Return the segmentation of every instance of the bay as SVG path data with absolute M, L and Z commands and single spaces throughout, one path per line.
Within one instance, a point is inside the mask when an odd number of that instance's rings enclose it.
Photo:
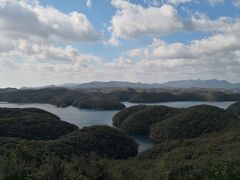
M 0 107 L 15 108 L 25 108 L 32 107 L 42 109 L 50 112 L 57 115 L 63 120 L 70 123 L 74 124 L 81 128 L 85 126 L 98 125 L 107 125 L 112 126 L 112 117 L 119 111 L 113 110 L 115 111 L 108 111 L 92 110 L 78 109 L 74 107 L 70 106 L 65 108 L 57 108 L 56 106 L 48 104 L 36 104 L 38 103 L 30 104 L 26 104 L 8 103 L 0 102 Z M 153 105 L 163 105 L 171 107 L 183 108 L 190 107 L 195 105 L 206 104 L 216 106 L 222 108 L 226 108 L 230 105 L 234 103 L 235 102 L 202 102 L 190 101 L 188 102 L 178 102 L 156 103 L 146 103 L 144 104 Z M 145 136 L 138 136 L 134 135 L 136 136 L 131 136 L 139 145 L 139 152 L 141 152 L 150 148 L 155 144 L 152 140 Z M 127 108 L 128 107 L 135 105 L 139 105 L 135 103 L 123 102 Z

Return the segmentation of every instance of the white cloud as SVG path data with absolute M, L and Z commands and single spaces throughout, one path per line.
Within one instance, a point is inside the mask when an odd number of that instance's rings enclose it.
M 223 4 L 224 2 L 224 0 L 207 0 L 210 5 L 213 6 L 217 5 L 218 4 Z
M 150 45 L 144 48 L 133 49 L 124 55 L 109 62 L 107 62 L 96 56 L 83 54 L 73 47 L 69 46 L 65 47 L 58 47 L 43 45 L 41 46 L 19 41 L 16 50 L 0 54 L 0 67 L 7 67 L 17 71 L 20 76 L 26 76 L 32 74 L 43 84 L 48 82 L 61 83 L 72 81 L 73 82 L 83 82 L 95 80 L 100 80 L 105 81 L 118 79 L 119 80 L 150 82 L 159 82 L 180 79 L 198 78 L 205 79 L 215 78 L 235 81 L 239 81 L 240 63 L 240 21 L 236 21 L 235 23 L 229 24 L 229 28 L 223 32 L 217 33 L 209 37 L 199 40 L 194 40 L 188 44 L 178 43 L 168 43 L 158 39 L 154 39 Z M 10 59 L 17 59 L 22 61 L 17 65 L 15 61 L 12 66 Z M 40 75 L 52 77 L 48 80 L 39 79 Z
M 92 0 L 86 0 L 86 6 L 89 8 L 91 8 L 93 4 Z
M 181 4 L 192 3 L 190 2 L 197 3 L 204 3 L 204 1 L 203 0 L 144 0 L 144 2 L 151 6 L 159 6 L 165 4 L 170 4 L 176 6 L 180 5 Z M 223 4 L 224 2 L 224 0 L 206 0 L 205 2 L 206 2 L 212 6 L 214 6 L 218 4 Z M 235 0 L 237 1 L 239 0 Z
M 177 14 L 177 10 L 169 5 L 164 5 L 158 8 L 154 7 L 145 8 L 139 5 L 131 4 L 130 2 L 122 0 L 113 0 L 112 5 L 117 9 L 117 13 L 112 17 L 110 30 L 112 31 L 112 39 L 109 41 L 116 44 L 118 38 L 125 39 L 137 38 L 143 35 L 164 35 L 169 34 L 183 27 L 183 24 L 179 18 Z
M 154 7 L 160 6 L 164 4 L 171 4 L 175 6 L 179 6 L 177 5 L 193 2 L 197 0 L 144 0 L 144 2 L 150 6 L 156 6 Z
M 239 8 L 240 8 L 240 0 L 233 0 L 233 5 Z
M 197 14 L 191 17 L 187 21 L 179 17 L 175 8 L 170 5 L 166 5 L 159 7 L 153 7 L 145 8 L 139 5 L 131 4 L 129 1 L 117 0 L 111 1 L 118 11 L 112 19 L 112 43 L 118 43 L 118 39 L 131 39 L 146 35 L 151 35 L 155 37 L 151 45 L 144 48 L 139 48 L 131 50 L 124 55 L 110 61 L 105 61 L 101 58 L 95 55 L 82 53 L 76 48 L 68 43 L 95 40 L 96 33 L 90 22 L 86 19 L 85 15 L 75 12 L 67 14 L 62 13 L 52 7 L 43 7 L 38 4 L 34 3 L 29 4 L 28 0 L 14 1 L 0 1 L 0 83 L 11 86 L 21 86 L 24 82 L 28 85 L 34 85 L 71 82 L 83 82 L 95 80 L 118 80 L 152 82 L 159 82 L 180 79 L 198 78 L 205 79 L 215 78 L 235 81 L 239 81 L 240 63 L 240 19 L 236 18 L 223 17 L 213 20 L 202 14 Z M 177 42 L 173 43 L 168 43 L 157 38 L 176 31 L 206 31 L 211 32 L 211 36 L 185 44 Z M 54 42 L 62 42 L 61 45 Z
M 26 3 L 29 1 L 0 0 L 0 27 L 2 36 L 8 36 L 17 39 L 36 39 L 44 41 L 54 41 L 75 42 L 90 41 L 94 41 L 99 39 L 99 35 L 85 15 L 77 12 L 73 12 L 68 14 L 65 14 L 52 7 L 43 7 L 36 3 L 30 4 Z
M 161 40 L 155 39 L 152 44 L 145 48 L 134 49 L 128 52 L 126 59 L 132 59 L 133 66 L 144 74 L 154 77 L 154 80 L 159 81 L 179 79 L 187 79 L 191 78 L 195 79 L 199 78 L 204 79 L 214 78 L 238 81 L 240 66 L 240 33 L 238 30 L 240 27 L 240 21 L 238 21 L 233 24 L 229 25 L 229 29 L 223 33 L 219 33 L 204 39 L 192 41 L 190 44 L 174 43 L 169 44 Z M 119 63 L 115 65 L 119 67 Z M 121 68 L 125 67 L 121 64 Z M 127 64 L 132 64 L 128 62 Z
M 209 19 L 209 17 L 204 14 L 199 13 L 195 13 L 197 14 L 191 18 L 191 23 L 190 23 L 193 29 L 193 30 L 198 31 L 218 32 L 224 32 L 228 31 L 235 26 L 233 25 L 237 23 L 235 22 L 239 22 L 239 20 L 238 18 L 226 17 L 220 17 L 217 19 L 211 20 L 213 19 Z
M 170 4 L 177 5 L 187 3 L 194 1 L 195 0 L 167 0 L 166 2 Z
M 222 32 L 228 29 L 230 25 L 234 23 L 236 19 L 228 17 L 220 17 L 217 19 L 212 20 L 207 16 L 203 14 L 198 12 L 190 18 L 181 18 L 176 10 L 173 6 L 165 4 L 159 7 L 150 7 L 146 8 L 140 5 L 133 4 L 128 1 L 122 0 L 112 0 L 112 4 L 117 10 L 116 14 L 112 18 L 111 25 L 108 29 L 112 32 L 112 36 L 108 43 L 114 45 L 118 45 L 120 39 L 135 39 L 145 35 L 149 35 L 153 36 L 158 37 L 174 33 L 178 31 L 189 32 L 199 31 L 214 32 Z M 187 2 L 189 0 L 176 1 L 178 0 L 170 0 L 167 2 L 174 4 Z M 211 1 L 211 3 L 215 3 L 218 1 Z

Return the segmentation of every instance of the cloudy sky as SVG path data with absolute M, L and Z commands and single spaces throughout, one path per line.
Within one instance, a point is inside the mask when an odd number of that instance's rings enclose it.
M 115 0 L 0 0 L 0 87 L 6 87 L 37 86 L 50 84 L 77 83 L 92 81 L 103 81 L 116 80 L 138 82 L 163 82 L 172 80 L 193 79 L 222 79 L 240 83 L 240 0 Z

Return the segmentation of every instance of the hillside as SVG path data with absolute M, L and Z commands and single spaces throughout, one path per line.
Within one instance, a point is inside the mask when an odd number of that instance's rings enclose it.
M 233 104 L 228 107 L 227 110 L 228 111 L 238 116 L 240 116 L 240 102 L 237 102 Z
M 239 128 L 233 128 L 226 131 L 222 131 L 218 133 L 214 133 L 210 135 L 206 135 L 198 138 L 188 139 L 182 139 L 158 144 L 153 148 L 136 156 L 135 158 L 121 161 L 111 161 L 111 163 L 108 170 L 107 179 L 111 179 L 130 180 L 134 177 L 135 180 L 146 180 L 150 179 L 159 180 L 182 180 L 203 179 L 210 180 L 217 179 L 215 180 L 228 179 L 239 179 L 240 175 L 240 133 Z
M 174 139 L 191 138 L 197 137 L 204 134 L 208 134 L 220 131 L 227 128 L 239 123 L 240 121 L 237 116 L 229 112 L 217 107 L 205 105 L 200 105 L 191 107 L 186 109 L 182 109 L 174 108 L 163 106 L 149 106 L 140 105 L 127 108 L 117 113 L 113 118 L 113 124 L 129 134 L 140 134 L 149 135 L 149 137 L 156 141 L 162 142 Z
M 79 155 L 93 152 L 102 157 L 108 157 L 114 159 L 118 159 L 127 158 L 131 156 L 135 156 L 138 152 L 138 145 L 130 138 L 124 133 L 116 129 L 103 125 L 95 126 L 85 127 L 79 130 L 73 132 L 62 137 L 51 143 L 50 147 L 52 151 L 53 151 L 57 154 L 61 155 L 70 155 L 72 154 Z
M 25 139 L 32 140 L 45 140 L 56 139 L 73 131 L 79 128 L 78 127 L 69 123 L 60 120 L 60 118 L 46 111 L 38 109 L 32 108 L 20 109 L 4 108 L 0 108 L 0 137 L 12 137 Z
M 96 126 L 86 127 L 72 132 L 53 140 L 27 140 L 16 138 L 4 137 L 0 137 L 0 177 L 3 179 L 44 179 L 69 180 L 73 179 L 100 180 L 102 179 L 107 180 L 117 179 L 122 180 L 147 180 L 151 179 L 162 180 L 173 180 L 204 179 L 208 180 L 217 179 L 239 179 L 240 175 L 240 120 L 233 114 L 217 107 L 202 105 L 184 109 L 179 109 L 162 106 L 147 106 L 141 105 L 124 109 L 114 116 L 114 123 L 120 127 L 132 116 L 130 125 L 137 124 L 137 126 L 132 126 L 140 133 L 146 132 L 138 129 L 147 124 L 146 129 L 149 129 L 149 122 L 151 122 L 150 134 L 152 133 L 151 128 L 157 127 L 155 137 L 158 142 L 154 147 L 137 155 L 137 151 L 138 145 L 122 131 L 106 126 Z M 25 110 L 23 109 L 11 114 L 16 115 L 26 114 Z M 48 116 L 52 115 L 41 110 L 30 110 Z M 2 113 L 1 117 L 6 118 L 12 113 Z M 54 127 L 51 131 L 55 131 Z
M 143 103 L 171 102 L 178 101 L 240 101 L 240 93 L 235 92 L 226 90 L 206 89 L 133 89 L 129 88 L 121 89 L 91 89 L 71 90 L 63 88 L 48 88 L 46 89 L 38 89 L 16 90 L 4 90 L 0 91 L 0 102 L 19 103 L 46 103 L 54 105 L 58 107 L 62 107 L 73 106 L 77 108 L 84 109 L 109 110 L 120 110 L 126 107 L 124 105 L 122 102 Z
M 137 129 L 145 126 L 149 126 L 149 120 L 156 119 L 162 119 L 157 122 L 151 124 L 149 136 L 159 143 L 152 148 L 140 154 L 132 159 L 117 162 L 112 161 L 108 171 L 108 179 L 125 179 L 129 180 L 133 177 L 137 180 L 160 179 L 176 180 L 189 179 L 238 179 L 240 175 L 240 121 L 238 117 L 228 111 L 212 106 L 205 105 L 201 105 L 179 110 L 175 115 L 172 111 L 169 118 L 160 113 L 165 109 L 161 106 L 137 106 L 128 108 L 117 113 L 113 119 L 113 123 L 121 127 L 128 118 L 134 117 L 135 121 L 130 122 L 131 127 L 139 127 Z M 128 129 L 121 128 L 128 133 Z M 155 113 L 149 113 L 155 110 Z
M 107 98 L 103 96 L 103 94 L 87 92 L 83 91 L 74 91 L 62 88 L 49 88 L 45 89 L 31 89 L 25 90 L 7 91 L 0 92 L 0 101 L 12 103 L 47 103 L 55 105 L 58 107 L 62 107 L 73 106 L 78 108 L 87 109 L 111 110 L 121 109 L 125 107 L 122 103 L 113 98 Z
M 152 125 L 150 132 L 150 137 L 156 141 L 160 141 L 163 142 L 176 139 L 190 138 L 194 138 L 206 134 L 210 134 L 216 132 L 218 132 L 236 125 L 240 124 L 240 119 L 236 116 L 222 109 L 212 106 L 204 105 L 200 105 L 189 108 L 174 116 Z
M 113 125 L 114 125 L 120 128 L 124 131 L 131 134 L 147 134 L 148 136 L 150 129 L 151 125 L 173 116 L 181 112 L 182 110 L 183 109 L 169 108 L 171 107 L 161 106 L 144 106 L 140 105 L 138 106 L 134 106 L 121 111 L 114 116 L 113 119 Z

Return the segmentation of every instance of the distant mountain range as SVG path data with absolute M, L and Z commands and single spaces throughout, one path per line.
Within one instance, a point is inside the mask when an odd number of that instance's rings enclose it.
M 240 83 L 233 83 L 223 80 L 212 79 L 210 80 L 191 80 L 171 81 L 163 83 L 142 83 L 138 82 L 136 83 L 130 82 L 114 81 L 104 82 L 96 81 L 87 83 L 77 84 L 73 83 L 60 85 L 60 87 L 63 87 L 71 89 L 78 89 L 99 88 L 148 88 L 210 88 L 232 89 L 239 90 L 240 88 Z

